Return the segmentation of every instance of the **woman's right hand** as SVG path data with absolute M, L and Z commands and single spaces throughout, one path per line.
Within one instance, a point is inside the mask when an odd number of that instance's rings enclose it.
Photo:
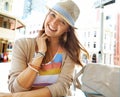
M 37 46 L 38 48 L 38 52 L 44 52 L 44 54 L 47 50 L 46 39 L 48 39 L 48 37 L 44 32 L 44 30 L 40 30 L 40 31 L 37 38 L 36 39 Z

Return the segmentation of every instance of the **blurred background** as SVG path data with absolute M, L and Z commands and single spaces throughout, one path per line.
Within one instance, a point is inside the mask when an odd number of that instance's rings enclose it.
M 120 9 L 120 0 L 72 0 L 75 1 L 80 8 L 80 16 L 77 21 L 76 23 L 77 31 L 77 35 L 81 43 L 88 51 L 90 55 L 90 60 L 87 60 L 85 55 L 83 54 L 81 60 L 85 63 L 89 62 L 96 63 L 103 63 L 107 65 L 119 65 L 120 67 Z M 47 10 L 45 6 L 48 5 L 52 6 L 55 2 L 59 1 L 61 0 L 0 0 L 0 72 L 1 70 L 0 77 L 0 91 L 7 91 L 8 93 L 7 86 L 7 75 L 9 71 L 11 58 L 12 54 L 12 48 L 14 45 L 14 41 L 17 39 L 24 37 L 34 37 L 38 34 L 38 30 L 40 30 L 42 26 Z M 4 87 L 6 88 L 1 88 Z

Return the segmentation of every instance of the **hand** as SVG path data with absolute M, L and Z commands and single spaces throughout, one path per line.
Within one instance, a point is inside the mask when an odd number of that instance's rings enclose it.
M 13 93 L 4 93 L 0 92 L 0 97 L 13 97 L 12 94 Z
M 44 54 L 47 50 L 46 39 L 48 39 L 48 37 L 44 32 L 43 34 L 44 30 L 40 30 L 38 37 L 36 39 L 37 44 L 38 48 L 38 52 L 44 52 Z

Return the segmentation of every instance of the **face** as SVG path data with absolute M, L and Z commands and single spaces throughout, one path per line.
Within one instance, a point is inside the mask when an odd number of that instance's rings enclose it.
M 69 28 L 69 24 L 62 18 L 61 17 L 61 16 L 56 13 L 52 11 L 50 11 L 47 16 L 44 24 L 45 30 L 45 32 L 48 36 L 57 38 L 58 37 L 59 38 L 63 33 L 67 32 L 68 28 Z

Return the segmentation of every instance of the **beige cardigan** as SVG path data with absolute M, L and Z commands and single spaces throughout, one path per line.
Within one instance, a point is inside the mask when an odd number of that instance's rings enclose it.
M 8 83 L 8 87 L 11 92 L 18 92 L 25 91 L 29 91 L 30 89 L 29 90 L 24 88 L 20 86 L 16 79 L 19 74 L 28 66 L 27 63 L 28 63 L 32 60 L 35 50 L 35 38 L 23 38 L 16 40 L 13 48 L 12 56 L 11 67 L 9 75 Z M 73 73 L 75 65 L 75 63 L 67 56 L 65 52 L 64 52 L 63 56 L 62 69 L 58 79 L 57 82 L 52 85 L 47 86 L 49 89 L 52 95 L 52 97 L 58 97 L 65 96 L 69 95 L 70 89 L 70 85 L 72 84 L 73 78 Z

